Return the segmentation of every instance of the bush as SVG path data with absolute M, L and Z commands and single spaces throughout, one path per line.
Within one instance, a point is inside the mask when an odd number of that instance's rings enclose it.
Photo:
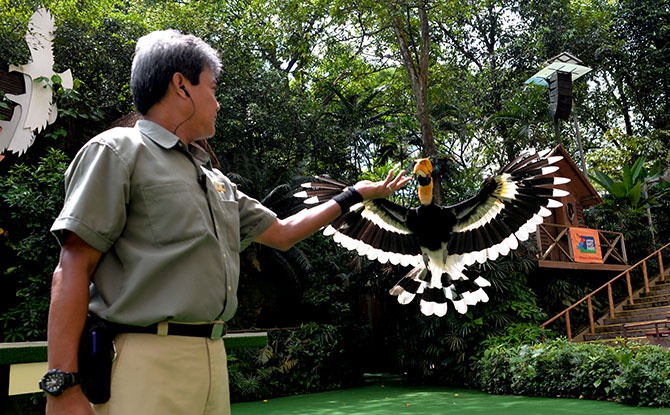
M 2 296 L 0 303 L 0 341 L 46 340 L 46 322 L 49 302 L 51 275 L 57 262 L 59 250 L 58 243 L 49 230 L 63 203 L 63 173 L 67 167 L 68 161 L 62 151 L 50 150 L 35 167 L 18 164 L 12 167 L 8 175 L 0 178 L 0 249 L 3 260 L 0 270 L 0 292 Z
M 351 337 L 344 334 L 343 329 L 329 324 L 306 323 L 296 329 L 276 330 L 268 332 L 268 346 L 261 349 L 240 349 L 230 353 L 228 358 L 231 394 L 232 401 L 242 401 L 320 391 L 350 386 L 362 379 L 362 374 L 347 356 L 355 356 L 354 350 L 344 344 L 344 338 Z
M 623 367 L 621 375 L 615 379 L 613 383 L 614 395 L 622 402 L 630 405 L 662 407 L 670 406 L 670 350 L 655 346 L 642 347 L 632 354 Z
M 576 397 L 590 399 L 605 399 L 640 406 L 670 407 L 670 351 L 657 346 L 641 345 L 633 342 L 615 345 L 572 343 L 563 338 L 539 344 L 527 345 L 513 345 L 501 344 L 490 347 L 475 365 L 479 374 L 477 381 L 481 390 L 492 393 L 553 397 Z

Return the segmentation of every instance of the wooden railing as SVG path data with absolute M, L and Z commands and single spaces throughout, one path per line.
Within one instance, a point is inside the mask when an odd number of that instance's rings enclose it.
M 666 250 L 670 251 L 670 242 L 664 246 L 632 266 L 583 298 L 578 301 L 541 325 L 541 327 L 546 328 L 560 318 L 565 317 L 566 331 L 568 339 L 572 341 L 572 330 L 570 316 L 570 312 L 580 305 L 586 302 L 588 310 L 589 326 L 590 335 L 595 333 L 595 324 L 593 302 L 594 296 L 601 292 L 606 291 L 609 308 L 609 316 L 614 319 L 616 306 L 613 293 L 613 284 L 625 277 L 629 304 L 634 304 L 634 296 L 633 287 L 631 281 L 631 272 L 641 268 L 645 293 L 649 293 L 648 261 L 657 258 L 661 282 L 665 280 L 665 273 L 662 254 Z
M 536 238 L 539 254 L 538 259 L 541 260 L 567 262 L 575 262 L 574 255 L 570 241 L 570 227 L 562 225 L 544 223 L 538 226 Z M 623 233 L 602 230 L 598 230 L 603 262 L 615 264 L 627 264 L 627 257 Z

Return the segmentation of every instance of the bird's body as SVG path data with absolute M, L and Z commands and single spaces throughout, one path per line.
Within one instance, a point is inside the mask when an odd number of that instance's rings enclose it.
M 421 203 L 418 207 L 407 208 L 385 199 L 368 200 L 353 206 L 325 229 L 324 234 L 331 235 L 338 244 L 378 262 L 414 267 L 389 292 L 402 304 L 409 304 L 418 294 L 422 314 L 445 316 L 451 303 L 459 313 L 465 313 L 470 305 L 488 301 L 488 296 L 483 289 L 491 283 L 466 268 L 476 262 L 481 263 L 507 254 L 528 237 L 551 211 L 562 204 L 554 199 L 568 194 L 564 191 L 552 187 L 558 184 L 567 183 L 567 179 L 545 176 L 557 170 L 553 165 L 560 157 L 545 158 L 536 154 L 521 156 L 501 169 L 498 174 L 485 180 L 477 195 L 456 205 L 442 206 L 435 204 L 432 197 L 432 166 L 428 159 L 418 160 L 414 170 L 419 182 L 418 194 Z M 295 195 L 306 198 L 305 203 L 322 203 L 342 191 L 346 184 L 328 179 L 321 178 L 315 182 L 304 184 L 305 190 Z

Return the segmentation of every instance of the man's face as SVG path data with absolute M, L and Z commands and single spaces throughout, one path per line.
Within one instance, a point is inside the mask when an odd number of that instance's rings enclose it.
M 189 125 L 192 133 L 192 137 L 196 140 L 208 138 L 212 137 L 215 132 L 215 126 L 217 114 L 220 106 L 216 98 L 216 94 L 217 82 L 210 68 L 206 67 L 200 75 L 199 81 L 198 85 L 189 85 L 188 90 L 194 106 L 195 113 Z

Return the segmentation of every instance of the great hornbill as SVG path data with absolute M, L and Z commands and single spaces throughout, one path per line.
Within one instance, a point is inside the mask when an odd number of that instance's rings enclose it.
M 449 206 L 440 206 L 433 202 L 433 168 L 429 159 L 418 159 L 413 169 L 418 181 L 419 207 L 407 208 L 385 199 L 366 200 L 351 207 L 324 230 L 326 236 L 332 235 L 336 243 L 378 262 L 413 267 L 389 292 L 402 304 L 409 304 L 418 294 L 421 312 L 426 315 L 445 316 L 450 302 L 459 313 L 466 313 L 469 305 L 489 301 L 483 287 L 491 286 L 488 281 L 466 267 L 473 264 L 493 260 L 517 248 L 519 241 L 525 241 L 545 217 L 552 215 L 549 209 L 563 206 L 556 198 L 569 194 L 552 186 L 568 183 L 569 179 L 546 176 L 559 169 L 553 165 L 563 157 L 548 157 L 535 153 L 525 153 L 506 165 L 495 175 L 484 181 L 477 195 L 460 203 Z M 323 203 L 343 191 L 348 185 L 325 177 L 318 177 L 314 181 L 302 184 L 303 190 L 294 194 L 308 204 Z

